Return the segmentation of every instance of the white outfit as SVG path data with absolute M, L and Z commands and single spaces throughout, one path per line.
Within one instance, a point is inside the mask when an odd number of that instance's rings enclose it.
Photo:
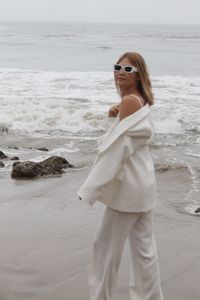
M 119 211 L 130 212 L 144 212 L 153 208 L 156 204 L 156 186 L 154 165 L 152 159 L 149 149 L 149 144 L 154 134 L 152 119 L 151 121 L 149 104 L 147 103 L 145 106 L 120 121 L 118 117 L 105 136 L 101 145 L 97 156 L 90 172 L 87 178 L 77 193 L 82 199 L 92 205 L 96 201 L 100 201 L 111 208 Z
M 117 117 L 114 123 L 107 132 L 100 147 L 99 152 L 88 176 L 83 184 L 76 194 L 91 205 L 98 201 L 103 202 L 106 206 L 99 232 L 93 244 L 93 251 L 89 277 L 90 295 L 89 300 L 111 300 L 112 295 L 116 282 L 122 252 L 125 241 L 128 236 L 130 247 L 130 265 L 131 269 L 130 284 L 130 290 L 131 300 L 163 300 L 163 296 L 161 291 L 159 270 L 155 240 L 152 231 L 152 209 L 156 204 L 156 191 L 155 172 L 153 162 L 149 149 L 149 144 L 153 136 L 154 130 L 152 121 L 150 117 L 150 110 L 148 103 L 133 114 L 119 121 L 119 117 Z
M 116 286 L 117 276 L 124 244 L 127 238 L 129 239 L 130 251 L 130 271 L 131 269 L 129 287 L 131 300 L 163 300 L 163 297 L 160 282 L 160 274 L 157 256 L 157 252 L 155 240 L 152 230 L 152 210 L 148 212 L 134 213 L 126 213 L 113 210 L 108 207 L 106 207 L 99 232 L 93 244 L 92 260 L 91 261 L 89 279 L 90 295 L 89 300 L 111 300 L 114 289 Z

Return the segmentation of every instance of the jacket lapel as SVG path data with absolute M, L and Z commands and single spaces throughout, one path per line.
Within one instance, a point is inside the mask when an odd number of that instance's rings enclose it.
M 128 116 L 121 120 L 113 130 L 113 125 L 112 127 L 113 131 L 109 130 L 109 131 L 102 143 L 99 147 L 99 153 L 103 152 L 104 151 L 121 135 L 129 128 L 144 118 L 150 111 L 149 105 L 147 102 L 143 107 L 135 112 L 135 113 Z M 114 126 L 116 123 L 115 121 Z

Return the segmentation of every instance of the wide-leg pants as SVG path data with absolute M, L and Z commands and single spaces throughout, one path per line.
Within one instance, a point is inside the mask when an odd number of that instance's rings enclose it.
M 129 213 L 116 211 L 106 206 L 102 221 L 98 233 L 93 242 L 92 255 L 89 274 L 89 292 L 90 296 L 89 300 L 111 300 L 116 284 L 123 248 L 127 237 L 129 241 L 130 257 L 130 278 L 129 287 L 131 300 L 163 300 L 163 298 L 160 281 L 160 272 L 158 262 L 157 251 L 156 244 L 152 229 L 153 214 L 152 211 L 137 213 Z

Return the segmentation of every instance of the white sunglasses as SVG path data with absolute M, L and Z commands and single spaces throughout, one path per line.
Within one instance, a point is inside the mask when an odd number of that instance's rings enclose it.
M 125 70 L 123 71 L 127 73 L 132 73 L 137 72 L 137 68 L 133 66 L 124 65 L 126 66 L 124 66 L 119 64 L 115 64 L 114 67 L 114 71 L 117 72 L 121 71 L 121 69 Z

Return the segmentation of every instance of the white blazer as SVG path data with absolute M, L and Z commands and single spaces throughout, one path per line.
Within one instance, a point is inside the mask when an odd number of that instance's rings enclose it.
M 150 115 L 150 107 L 148 103 L 132 114 L 119 121 L 119 114 L 114 123 L 107 132 L 99 148 L 99 151 L 88 176 L 76 194 L 92 206 L 96 201 L 100 201 L 115 210 L 126 212 L 144 212 L 153 208 L 156 204 L 156 188 L 155 171 L 153 162 L 149 148 L 149 144 L 154 134 L 154 125 Z

